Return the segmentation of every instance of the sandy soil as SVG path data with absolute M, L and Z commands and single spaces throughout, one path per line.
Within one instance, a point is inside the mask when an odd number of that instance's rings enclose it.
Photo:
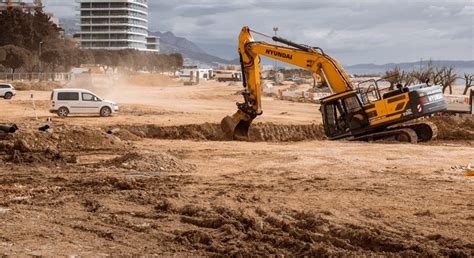
M 207 82 L 197 86 L 183 86 L 182 84 L 159 86 L 128 85 L 120 84 L 113 88 L 92 87 L 88 88 L 102 97 L 118 102 L 122 110 L 120 114 L 109 119 L 102 119 L 82 117 L 72 117 L 67 120 L 69 124 L 81 124 L 86 123 L 95 125 L 124 123 L 131 124 L 147 124 L 176 125 L 202 123 L 219 123 L 224 116 L 229 115 L 236 111 L 236 101 L 242 101 L 242 97 L 238 92 L 243 88 L 239 86 L 231 86 L 214 82 Z M 265 114 L 259 121 L 268 122 L 297 124 L 320 123 L 321 117 L 317 104 L 304 104 L 285 102 L 278 101 L 270 97 L 264 98 Z M 57 118 L 48 112 L 51 92 L 42 91 L 20 91 L 14 100 L 10 101 L 0 100 L 0 109 L 9 112 L 2 112 L 1 119 L 6 122 L 19 122 L 34 119 L 34 113 L 32 107 L 31 95 L 33 95 L 38 109 L 38 114 L 41 120 L 46 120 L 47 117 Z
M 40 121 L 32 121 L 32 111 L 27 109 L 31 92 L 22 92 L 12 101 L 0 101 L 0 122 L 16 122 L 23 130 L 0 141 L 0 226 L 0 255 L 117 255 L 121 254 L 242 255 L 274 255 L 340 256 L 357 255 L 442 256 L 470 257 L 474 256 L 474 178 L 465 175 L 469 163 L 474 163 L 474 138 L 462 139 L 473 132 L 469 121 L 463 123 L 462 132 L 428 144 L 368 143 L 323 140 L 318 124 L 320 117 L 317 105 L 288 102 L 265 98 L 265 112 L 253 132 L 255 142 L 228 142 L 218 138 L 216 127 L 222 117 L 235 111 L 234 102 L 241 99 L 235 95 L 239 87 L 205 83 L 197 88 L 175 85 L 122 87 L 116 92 L 106 89 L 95 89 L 100 95 L 120 102 L 123 111 L 110 119 L 91 117 L 54 118 L 49 132 L 38 132 L 35 128 L 43 124 L 48 116 L 49 92 L 33 92 L 39 108 Z M 115 135 L 104 133 L 109 126 L 123 129 Z M 451 126 L 454 120 L 442 120 Z

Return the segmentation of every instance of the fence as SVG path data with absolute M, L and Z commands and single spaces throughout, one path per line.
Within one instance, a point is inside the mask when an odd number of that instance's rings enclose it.
M 71 74 L 69 73 L 15 73 L 13 76 L 13 81 L 24 81 L 31 80 L 50 81 L 70 81 L 71 79 Z M 10 73 L 0 73 L 0 80 L 5 81 L 11 81 L 12 79 L 12 74 Z

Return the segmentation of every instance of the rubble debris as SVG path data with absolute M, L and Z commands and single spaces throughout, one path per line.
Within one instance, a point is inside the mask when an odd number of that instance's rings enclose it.
M 0 124 L 0 131 L 7 133 L 14 133 L 19 129 L 17 125 L 15 124 Z
M 116 134 L 120 132 L 120 128 L 114 128 L 112 129 L 108 129 L 107 132 L 109 134 Z
M 176 157 L 170 154 L 166 153 L 146 153 L 130 152 L 118 157 L 111 160 L 106 161 L 100 164 L 100 166 L 105 167 L 114 167 L 122 169 L 138 171 L 143 172 L 178 172 L 185 173 L 192 172 L 196 168 L 195 165 L 187 163 Z
M 49 125 L 45 125 L 39 128 L 38 129 L 39 131 L 46 132 L 51 128 Z

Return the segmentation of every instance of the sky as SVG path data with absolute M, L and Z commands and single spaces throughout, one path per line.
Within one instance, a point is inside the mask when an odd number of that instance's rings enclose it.
M 177 1 L 149 0 L 150 15 L 150 31 L 169 31 L 193 41 L 210 53 L 229 59 L 236 57 L 237 36 L 242 26 L 248 26 L 255 30 L 272 35 L 274 27 L 278 27 L 280 36 L 302 44 L 321 47 L 329 54 L 337 58 L 344 64 L 353 64 L 368 63 L 381 64 L 395 62 L 405 62 L 431 59 L 436 60 L 474 60 L 474 0 L 232 0 L 183 0 Z M 74 18 L 74 0 L 43 0 L 47 10 L 60 18 Z

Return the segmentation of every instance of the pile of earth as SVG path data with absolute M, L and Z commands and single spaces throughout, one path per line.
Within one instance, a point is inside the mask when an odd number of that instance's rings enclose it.
M 50 129 L 45 131 L 41 131 L 28 125 L 19 125 L 20 130 L 13 134 L 8 135 L 0 141 L 0 158 L 5 161 L 19 164 L 24 163 L 44 163 L 48 162 L 61 163 L 74 163 L 78 161 L 74 153 L 80 152 L 121 149 L 125 148 L 125 144 L 118 138 L 108 134 L 100 129 L 61 125 L 52 125 Z
M 121 169 L 143 172 L 175 172 L 186 173 L 191 172 L 196 169 L 195 165 L 187 163 L 176 157 L 167 153 L 146 153 L 130 152 L 118 157 L 111 160 L 105 161 L 99 164 L 99 166 L 108 168 L 113 167 Z
M 197 124 L 177 126 L 140 125 L 122 125 L 117 127 L 144 138 L 160 139 L 183 140 L 223 141 L 230 140 L 224 134 L 219 124 L 206 123 L 204 124 Z M 325 139 L 324 129 L 322 125 L 311 124 L 307 125 L 281 125 L 269 123 L 258 123 L 252 125 L 249 132 L 250 140 L 253 141 L 290 142 L 304 141 L 309 140 L 321 140 Z
M 429 119 L 438 126 L 438 140 L 474 140 L 474 118 L 464 118 L 449 116 L 439 116 Z

